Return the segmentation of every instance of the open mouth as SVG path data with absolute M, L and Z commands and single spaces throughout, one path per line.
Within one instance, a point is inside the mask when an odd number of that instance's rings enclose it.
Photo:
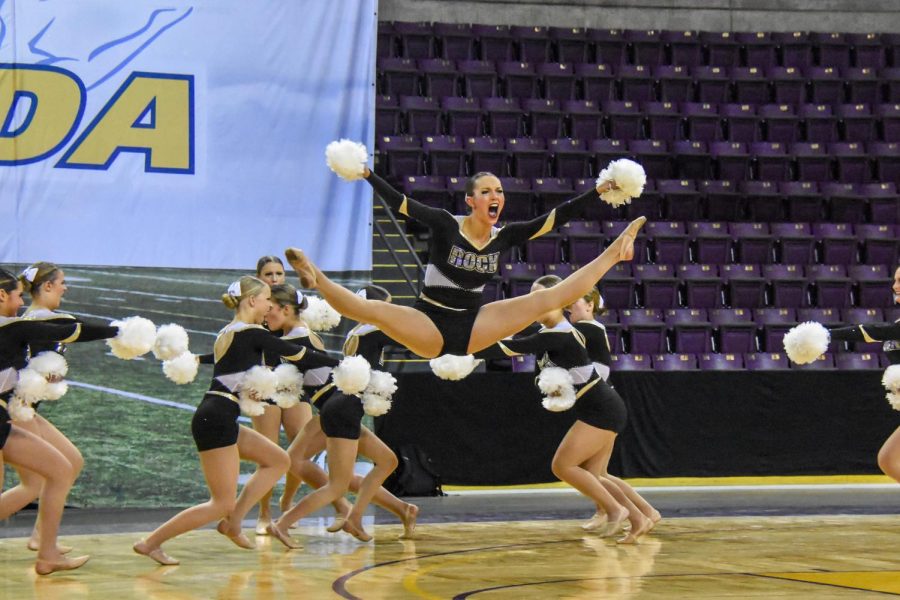
M 499 216 L 500 207 L 499 203 L 491 203 L 488 208 L 488 214 L 491 218 L 495 218 Z

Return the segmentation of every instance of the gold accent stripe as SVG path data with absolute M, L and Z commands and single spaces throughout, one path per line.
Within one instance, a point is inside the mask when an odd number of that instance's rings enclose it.
M 464 309 L 456 308 L 445 305 L 430 298 L 423 293 L 419 297 L 423 300 L 433 305 L 446 309 L 458 312 L 464 312 L 469 309 Z
M 310 403 L 314 403 L 323 395 L 330 390 L 335 387 L 335 383 L 329 383 L 318 391 L 310 398 Z
M 555 222 L 556 209 L 554 207 L 548 215 L 541 229 L 529 238 L 530 240 L 544 235 L 553 230 Z
M 306 353 L 307 349 L 304 345 L 300 351 L 296 354 L 289 356 L 284 356 L 283 359 L 290 361 L 296 361 L 301 360 Z
M 408 217 L 409 216 L 408 207 L 408 199 L 406 195 L 404 195 L 403 200 L 400 206 L 399 210 L 400 214 L 401 214 Z
M 880 341 L 873 338 L 868 334 L 863 326 L 859 326 L 859 328 L 866 342 L 871 343 Z
M 81 333 L 81 323 L 76 323 L 76 328 L 73 334 L 64 340 L 60 340 L 60 343 L 69 343 L 73 342 L 77 340 Z
M 1 399 L 0 400 L 0 407 L 5 408 L 3 409 L 8 409 L 8 405 L 6 401 Z
M 579 390 L 576 394 L 576 399 L 580 398 L 589 390 L 597 384 L 602 380 L 598 378 L 590 382 Z
M 497 344 L 506 355 L 512 357 L 521 355 L 521 353 L 516 352 L 510 349 L 505 345 L 501 342 L 497 342 Z
M 220 396 L 239 404 L 239 400 L 237 396 L 233 394 L 231 394 L 224 392 L 211 390 L 207 390 L 206 394 Z

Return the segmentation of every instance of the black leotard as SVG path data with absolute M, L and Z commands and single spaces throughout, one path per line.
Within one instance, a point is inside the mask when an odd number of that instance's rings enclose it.
M 835 328 L 830 330 L 831 340 L 861 342 L 884 342 L 883 349 L 892 364 L 900 364 L 900 321 L 893 323 L 869 324 Z
M 602 323 L 594 320 L 584 320 L 572 324 L 585 338 L 587 351 L 590 358 L 593 362 L 597 374 L 605 381 L 607 381 L 610 373 L 611 357 L 610 349 L 605 327 Z

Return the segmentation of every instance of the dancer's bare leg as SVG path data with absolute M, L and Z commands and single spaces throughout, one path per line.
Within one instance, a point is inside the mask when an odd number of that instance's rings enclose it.
M 301 402 L 295 406 L 287 409 L 282 409 L 282 422 L 289 444 L 297 437 L 304 427 L 312 418 L 312 409 L 309 403 Z M 282 512 L 289 508 L 302 482 L 300 478 L 295 475 L 289 470 L 286 475 L 286 479 L 282 494 L 279 500 L 279 507 Z
M 473 353 L 483 349 L 506 337 L 517 333 L 549 311 L 570 305 L 590 290 L 617 262 L 633 259 L 634 240 L 638 232 L 646 221 L 645 217 L 638 217 L 599 256 L 570 275 L 554 287 L 537 290 L 525 295 L 489 303 L 482 306 L 475 321 L 469 342 L 468 352 Z
M 262 415 L 255 416 L 251 417 L 253 429 L 277 445 L 280 431 L 282 408 L 266 404 Z M 260 500 L 259 507 L 258 517 L 255 531 L 256 535 L 267 535 L 266 528 L 271 521 L 271 514 L 270 503 L 273 491 L 271 488 Z
M 424 314 L 410 307 L 376 300 L 365 299 L 328 279 L 299 249 L 291 248 L 284 253 L 290 264 L 298 273 L 303 286 L 310 289 L 316 289 L 338 313 L 350 319 L 377 326 L 387 335 L 416 354 L 428 358 L 437 357 L 443 346 L 442 335 L 432 321 Z
M 59 551 L 57 545 L 57 536 L 67 495 L 74 481 L 74 476 L 70 463 L 61 452 L 39 437 L 12 424 L 11 431 L 2 453 L 5 461 L 16 468 L 31 471 L 44 479 L 38 511 L 41 524 L 38 553 L 35 569 L 38 574 L 45 575 L 55 571 L 75 569 L 87 562 L 88 556 L 66 558 Z M 10 513 L 0 497 L 0 519 L 5 519 Z
M 586 463 L 585 468 L 590 471 L 609 487 L 614 485 L 619 487 L 627 496 L 630 501 L 652 522 L 651 529 L 661 520 L 661 514 L 648 502 L 629 484 L 623 480 L 608 473 L 608 465 L 611 454 L 609 455 L 600 455 L 593 457 Z
M 372 499 L 373 503 L 395 514 L 401 521 L 404 531 L 401 537 L 408 540 L 414 536 L 419 508 L 415 505 L 404 501 L 397 497 L 382 486 L 384 480 L 382 480 L 375 492 Z M 372 460 L 375 465 L 383 465 L 387 468 L 392 462 L 396 466 L 397 458 L 393 451 L 379 438 L 366 427 L 362 427 L 359 443 L 359 453 Z M 365 480 L 358 476 L 353 476 L 350 487 L 352 491 L 358 492 Z
M 305 425 L 288 448 L 288 452 L 291 463 L 290 472 L 316 490 L 321 488 L 327 484 L 329 479 L 327 474 L 310 459 L 326 448 L 326 438 L 321 429 L 318 416 L 314 416 Z M 332 502 L 338 518 L 344 519 L 350 511 L 352 506 L 346 498 L 340 497 Z
M 878 464 L 884 473 L 896 481 L 900 482 L 900 428 L 897 428 L 885 442 L 879 451 L 878 456 Z

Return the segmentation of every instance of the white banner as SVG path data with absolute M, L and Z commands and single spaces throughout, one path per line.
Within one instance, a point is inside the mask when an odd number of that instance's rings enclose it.
M 172 0 L 168 2 L 145 0 L 0 0 L 0 262 L 20 263 L 45 260 L 66 264 L 250 269 L 261 254 L 280 254 L 289 244 L 307 250 L 324 270 L 367 270 L 371 268 L 371 189 L 365 184 L 346 184 L 325 167 L 324 149 L 329 141 L 344 137 L 365 142 L 371 150 L 374 137 L 374 72 L 377 0 Z

